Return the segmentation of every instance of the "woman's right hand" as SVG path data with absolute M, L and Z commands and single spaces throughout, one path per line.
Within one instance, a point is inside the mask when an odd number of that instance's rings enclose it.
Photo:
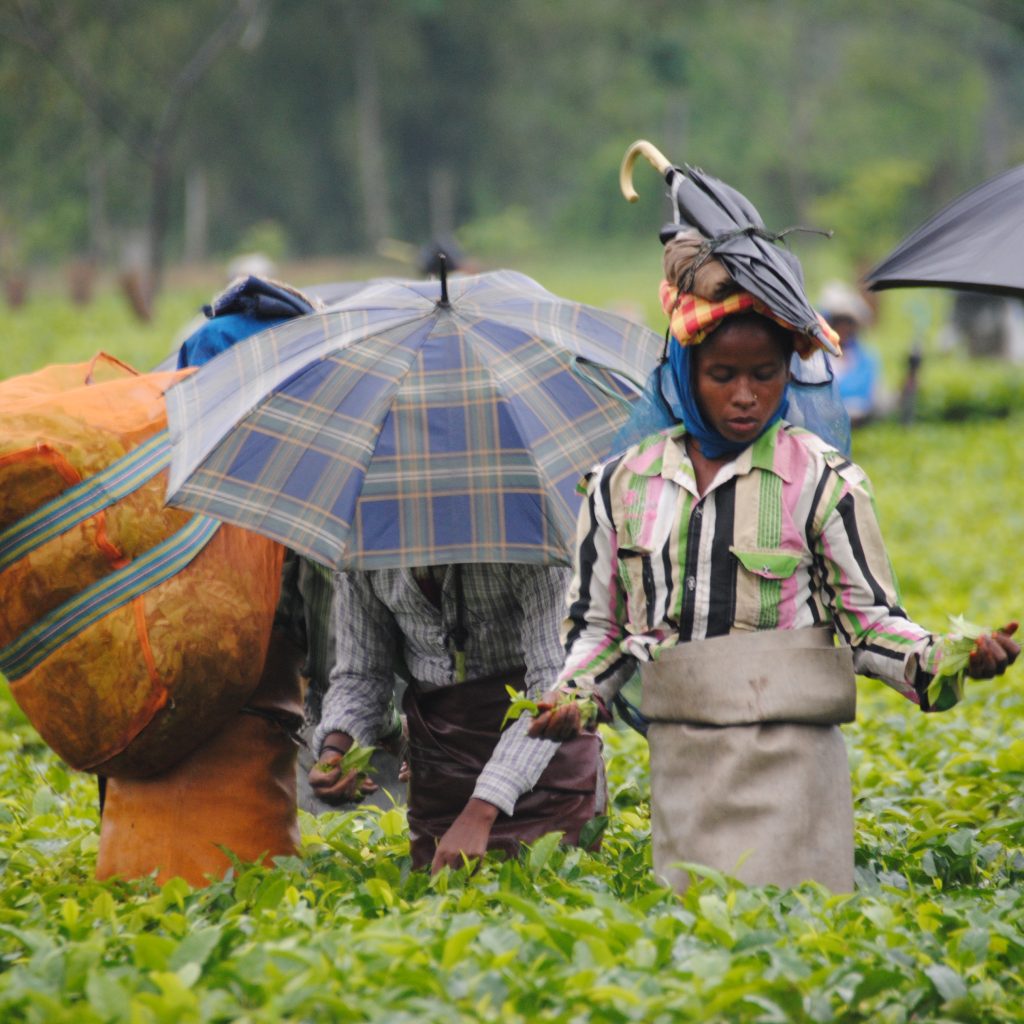
M 566 741 L 580 734 L 583 730 L 582 717 L 578 706 L 575 702 L 556 704 L 562 691 L 555 689 L 547 693 L 537 702 L 538 713 L 527 730 L 528 736 L 559 741 Z
M 1000 628 L 979 638 L 975 650 L 971 653 L 968 664 L 968 674 L 973 678 L 981 679 L 994 677 L 1001 674 L 1016 661 L 1021 649 L 1019 645 L 1011 639 L 1018 627 L 1018 623 L 1013 621 Z

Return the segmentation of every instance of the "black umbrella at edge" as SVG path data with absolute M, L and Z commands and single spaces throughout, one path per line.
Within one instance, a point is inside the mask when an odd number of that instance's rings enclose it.
M 1024 297 L 1024 275 L 1021 254 L 1024 250 L 1024 164 L 996 175 L 954 199 L 908 235 L 882 260 L 865 275 L 864 282 L 873 291 L 911 287 L 946 288 L 1012 297 Z

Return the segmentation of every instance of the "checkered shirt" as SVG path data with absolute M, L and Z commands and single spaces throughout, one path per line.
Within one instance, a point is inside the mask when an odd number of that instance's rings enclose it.
M 367 745 L 378 741 L 389 720 L 388 711 L 397 659 L 403 656 L 409 673 L 425 691 L 457 684 L 449 638 L 457 620 L 452 570 L 448 566 L 441 584 L 441 608 L 436 607 L 425 595 L 409 569 L 386 569 L 335 573 L 335 628 L 338 652 L 312 746 L 318 754 L 328 733 L 341 730 Z M 462 571 L 464 601 L 466 678 L 477 679 L 526 666 L 526 693 L 535 700 L 551 687 L 564 660 L 559 634 L 571 572 L 567 567 L 500 564 L 464 564 Z M 517 797 L 531 790 L 559 745 L 553 741 L 530 738 L 526 733 L 530 719 L 522 717 L 505 731 L 477 781 L 474 795 L 512 815 Z

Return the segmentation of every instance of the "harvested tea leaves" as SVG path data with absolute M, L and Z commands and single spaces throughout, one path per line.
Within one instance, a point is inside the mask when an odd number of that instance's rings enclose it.
M 521 692 L 510 686 L 506 686 L 511 702 L 502 722 L 502 729 L 509 722 L 518 719 L 525 713 L 535 718 L 541 713 L 574 703 L 579 709 L 582 727 L 589 728 L 597 721 L 599 710 L 597 702 L 591 694 L 576 690 L 562 691 L 553 703 L 546 701 L 537 702 L 524 697 Z
M 537 702 L 525 697 L 521 691 L 510 685 L 505 686 L 510 699 L 510 705 L 506 712 L 501 724 L 502 730 L 509 723 L 518 719 L 525 713 L 535 718 L 539 712 L 539 706 Z
M 934 678 L 928 688 L 928 700 L 931 707 L 937 710 L 944 710 L 963 699 L 965 680 L 971 654 L 978 648 L 978 642 L 981 637 L 990 633 L 990 629 L 970 622 L 961 616 L 950 616 L 951 631 L 942 638 L 942 656 Z
M 316 770 L 326 774 L 340 769 L 342 775 L 347 774 L 351 771 L 355 770 L 361 774 L 366 774 L 376 748 L 372 746 L 365 746 L 354 741 L 339 762 L 321 759 L 315 766 Z

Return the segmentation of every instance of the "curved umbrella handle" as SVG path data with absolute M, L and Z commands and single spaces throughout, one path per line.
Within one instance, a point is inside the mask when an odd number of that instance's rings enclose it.
M 660 174 L 665 175 L 673 166 L 660 150 L 647 140 L 640 139 L 631 144 L 625 154 L 620 167 L 619 180 L 620 188 L 625 198 L 630 202 L 635 202 L 639 197 L 632 184 L 632 177 L 633 167 L 638 157 L 642 154 Z

